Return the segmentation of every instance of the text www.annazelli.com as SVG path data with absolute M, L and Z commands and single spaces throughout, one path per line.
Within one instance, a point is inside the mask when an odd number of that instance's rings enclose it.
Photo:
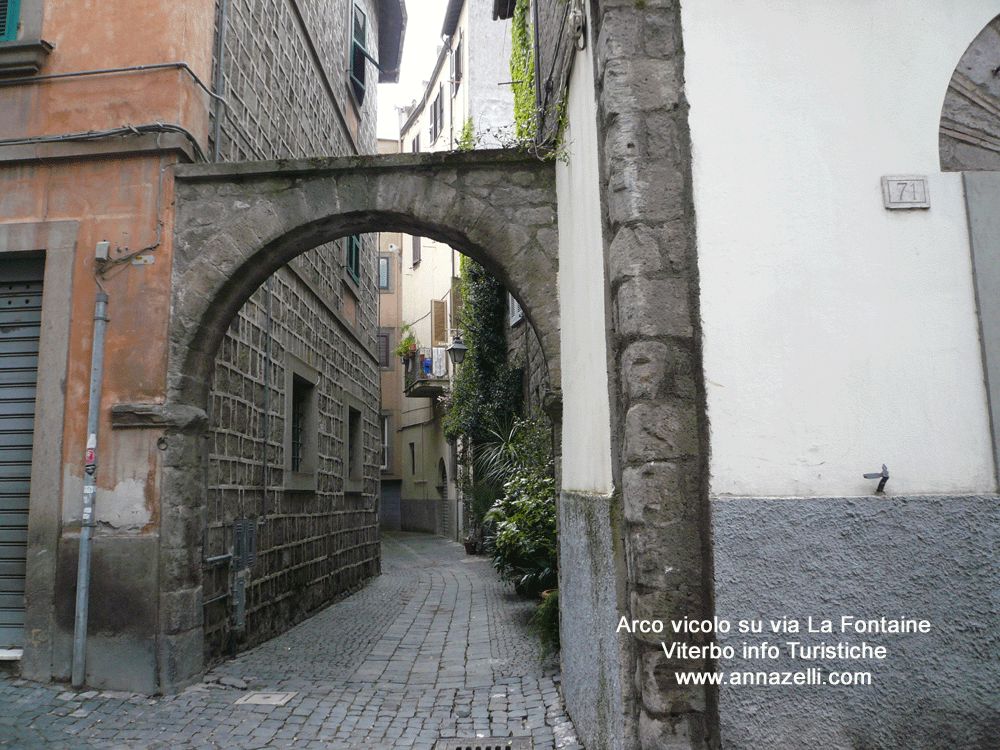
M 773 671 L 697 672 L 675 672 L 676 682 L 681 685 L 769 686 L 777 685 L 872 685 L 872 676 L 870 672 L 831 671 L 824 674 L 819 668 L 811 668 L 804 671 L 781 672 Z

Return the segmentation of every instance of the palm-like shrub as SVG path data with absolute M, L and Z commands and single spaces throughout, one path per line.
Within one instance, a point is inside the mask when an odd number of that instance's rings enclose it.
M 549 432 L 541 419 L 529 420 L 516 420 L 506 434 L 494 434 L 498 439 L 483 448 L 481 469 L 486 477 L 493 479 L 505 478 L 502 495 L 486 515 L 486 526 L 490 531 L 489 544 L 493 565 L 504 580 L 513 582 L 518 593 L 529 597 L 555 585 L 557 580 L 557 554 L 555 488 Z

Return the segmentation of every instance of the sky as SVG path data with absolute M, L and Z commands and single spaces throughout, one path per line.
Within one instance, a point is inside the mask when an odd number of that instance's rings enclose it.
M 399 84 L 380 84 L 377 89 L 378 95 L 378 112 L 377 133 L 379 138 L 397 139 L 399 134 L 397 107 L 409 104 L 423 95 L 424 83 L 429 79 L 437 58 L 437 50 L 442 45 L 441 29 L 448 0 L 406 0 L 407 18 L 399 80 Z

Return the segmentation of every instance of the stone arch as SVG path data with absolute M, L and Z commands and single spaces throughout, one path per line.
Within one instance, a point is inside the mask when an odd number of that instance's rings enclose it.
M 939 131 L 939 156 L 942 171 L 1000 171 L 1000 70 L 995 50 L 1000 49 L 1000 15 L 985 26 L 965 51 L 952 74 L 942 108 Z
M 158 654 L 161 689 L 169 692 L 198 678 L 202 670 L 201 533 L 205 508 L 206 410 L 215 355 L 231 320 L 257 287 L 295 256 L 343 236 L 378 231 L 399 231 L 443 241 L 478 261 L 504 282 L 520 303 L 539 337 L 552 386 L 559 386 L 559 313 L 556 294 L 557 243 L 554 165 L 522 153 L 477 151 L 464 153 L 373 156 L 241 164 L 179 166 L 175 173 L 176 211 L 172 267 L 166 404 L 121 404 L 113 408 L 112 421 L 120 426 L 162 426 L 164 431 L 160 513 Z
M 381 231 L 398 231 L 442 241 L 479 262 L 504 283 L 519 302 L 541 341 L 551 384 L 559 384 L 559 314 L 556 295 L 557 239 L 553 164 L 523 153 L 504 151 L 475 151 L 462 153 L 373 156 L 230 165 L 191 165 L 177 168 L 177 200 L 167 401 L 201 407 L 207 397 L 207 373 L 230 320 L 253 291 L 288 260 L 314 247 L 347 235 Z

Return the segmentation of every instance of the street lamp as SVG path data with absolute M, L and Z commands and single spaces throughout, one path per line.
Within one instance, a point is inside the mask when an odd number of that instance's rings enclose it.
M 469 348 L 463 344 L 460 334 L 455 334 L 452 344 L 445 349 L 454 365 L 461 365 Z

